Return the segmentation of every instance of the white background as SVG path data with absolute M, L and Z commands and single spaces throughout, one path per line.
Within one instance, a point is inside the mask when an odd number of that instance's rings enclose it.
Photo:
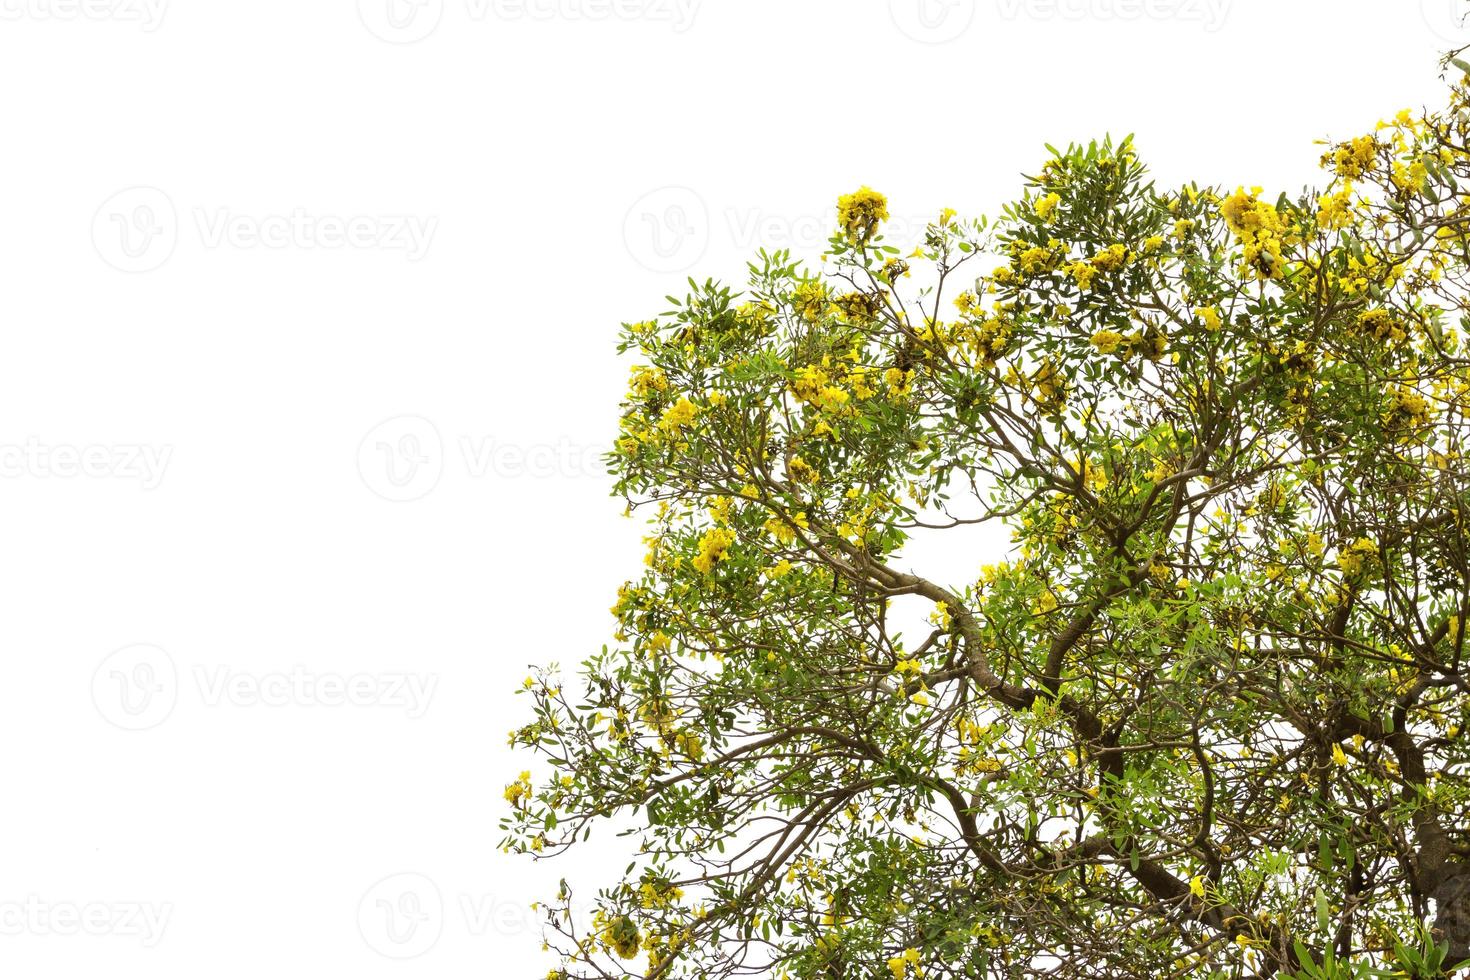
M 687 272 L 735 278 L 760 244 L 819 254 L 836 196 L 865 182 L 888 193 L 894 218 L 914 224 L 945 206 L 994 214 L 1054 143 L 1132 131 L 1162 184 L 1186 180 L 1293 190 L 1317 178 L 1315 138 L 1354 136 L 1396 109 L 1439 101 L 1435 55 L 1458 35 L 1444 0 L 921 0 L 667 0 L 271 0 L 0 0 L 0 270 L 0 592 L 5 624 L 0 719 L 6 762 L 0 818 L 0 975 L 68 978 L 541 976 L 548 967 L 525 906 L 563 874 L 590 889 L 596 866 L 622 867 L 615 838 L 579 860 L 539 865 L 497 852 L 503 784 L 533 761 L 505 748 L 528 703 L 512 696 L 529 663 L 575 662 L 609 639 L 615 586 L 641 569 L 641 525 L 623 519 L 597 459 L 612 437 L 628 366 L 613 351 L 617 323 L 656 314 Z M 997 555 L 949 555 L 961 572 Z

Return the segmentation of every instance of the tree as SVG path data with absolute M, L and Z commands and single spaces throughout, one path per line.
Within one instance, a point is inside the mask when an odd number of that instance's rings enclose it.
M 526 679 L 535 715 L 511 740 L 545 755 L 550 775 L 509 785 L 506 846 L 548 857 L 620 826 L 639 843 L 625 877 L 597 893 L 591 923 L 580 923 L 568 885 L 544 908 L 560 976 L 979 977 L 1443 976 L 1470 952 L 1470 688 L 1463 663 L 1470 583 L 1466 287 L 1470 262 L 1470 75 L 1452 84 L 1443 111 L 1401 115 L 1324 153 L 1325 189 L 1271 198 L 1258 189 L 1156 188 L 1128 139 L 1055 151 L 995 222 L 941 214 L 911 256 L 883 239 L 886 199 L 866 187 L 842 198 L 822 271 L 762 251 L 742 293 L 707 280 L 654 320 L 625 325 L 621 350 L 638 353 L 610 465 L 631 510 L 651 514 L 646 569 L 616 597 L 617 638 L 565 685 L 551 669 Z M 973 544 L 979 525 L 1006 528 L 1010 544 L 974 558 L 964 581 L 941 581 L 909 558 L 919 537 Z

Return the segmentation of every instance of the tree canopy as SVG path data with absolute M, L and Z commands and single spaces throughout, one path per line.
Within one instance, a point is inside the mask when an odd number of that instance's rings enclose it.
M 592 833 L 631 834 L 627 874 L 590 896 L 566 886 L 543 905 L 554 977 L 1436 977 L 1470 954 L 1470 696 L 1464 661 L 1470 578 L 1466 289 L 1470 266 L 1470 65 L 1451 63 L 1446 107 L 1389 118 L 1365 135 L 1325 146 L 1323 186 L 1298 193 L 1154 184 L 1129 138 L 1055 150 L 993 221 L 940 213 L 911 254 L 884 240 L 887 199 L 866 187 L 842 197 L 820 269 L 762 251 L 742 289 L 699 281 L 654 319 L 624 325 L 621 349 L 637 356 L 609 464 L 631 511 L 649 519 L 646 566 L 617 593 L 615 639 L 571 676 L 540 668 L 524 684 L 533 710 L 511 739 L 542 758 L 507 788 L 506 846 L 545 858 L 581 847 Z M 942 580 L 911 557 L 918 539 L 970 549 L 983 524 L 1006 530 L 961 580 Z

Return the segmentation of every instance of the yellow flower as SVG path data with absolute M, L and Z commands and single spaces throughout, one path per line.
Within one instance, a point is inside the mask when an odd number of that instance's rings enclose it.
M 1035 246 L 1023 250 L 1017 259 L 1022 272 L 1028 275 L 1036 275 L 1048 271 L 1053 265 L 1057 258 L 1057 254 L 1052 249 L 1041 246 Z
M 732 529 L 715 527 L 705 532 L 698 544 L 698 553 L 691 563 L 697 570 L 706 575 L 711 574 L 715 563 L 724 558 L 728 549 L 734 542 L 736 535 Z
M 1077 282 L 1079 290 L 1086 290 L 1090 289 L 1093 277 L 1096 275 L 1097 269 L 1094 265 L 1084 261 L 1078 261 L 1067 266 L 1065 271 Z
M 1283 270 L 1282 237 L 1285 230 L 1285 221 L 1272 205 L 1259 199 L 1260 188 L 1254 188 L 1248 194 L 1242 187 L 1220 203 L 1220 214 L 1243 247 L 1243 274 L 1253 274 L 1259 279 L 1270 279 L 1279 276 Z
M 848 392 L 839 387 L 827 385 L 821 388 L 812 402 L 821 410 L 831 412 L 838 412 L 846 405 L 850 397 Z
M 861 242 L 869 238 L 881 222 L 889 218 L 886 197 L 864 185 L 858 191 L 838 198 L 838 224 L 850 239 Z
M 882 301 L 880 297 L 871 293 L 856 291 L 839 295 L 833 300 L 833 304 L 845 321 L 856 324 L 871 324 L 882 310 Z
M 784 545 L 790 545 L 796 541 L 796 528 L 807 529 L 808 523 L 806 515 L 802 512 L 794 515 L 790 518 L 790 523 L 775 517 L 769 518 L 764 525 L 764 529 Z
M 1035 212 L 1044 222 L 1049 220 L 1062 199 L 1054 192 L 1037 199 L 1034 203 L 1033 208 Z
M 1411 388 L 1400 386 L 1390 392 L 1382 419 L 1386 427 L 1407 432 L 1412 432 L 1429 424 L 1433 416 L 1428 400 L 1422 395 Z
M 683 890 L 664 882 L 644 881 L 639 887 L 639 897 L 640 905 L 646 909 L 662 909 L 666 908 L 683 896 Z
M 1196 313 L 1204 323 L 1207 329 L 1211 332 L 1218 332 L 1222 327 L 1222 323 L 1220 315 L 1217 309 L 1213 306 L 1207 306 L 1196 309 Z
M 681 397 L 676 403 L 667 409 L 659 423 L 659 428 L 666 432 L 673 433 L 690 424 L 698 414 L 698 407 L 687 398 Z
M 1375 137 L 1366 135 L 1339 145 L 1334 151 L 1323 158 L 1323 164 L 1332 167 L 1341 176 L 1351 179 L 1359 177 L 1373 165 L 1379 146 Z
M 1332 759 L 1335 765 L 1340 766 L 1347 766 L 1348 760 L 1340 744 L 1334 744 L 1332 750 Z
M 817 483 L 821 479 L 818 471 L 799 456 L 792 456 L 787 465 L 787 473 L 790 478 L 798 482 Z
M 1032 378 L 1036 388 L 1036 398 L 1038 405 L 1051 414 L 1060 414 L 1065 407 L 1070 390 L 1067 382 L 1051 359 L 1047 357 Z
M 827 290 L 825 285 L 817 280 L 808 280 L 798 285 L 793 295 L 793 305 L 799 317 L 812 324 L 819 320 L 827 307 Z
M 1199 876 L 1194 876 L 1190 883 L 1190 891 L 1196 897 L 1202 899 L 1206 897 L 1206 890 L 1204 880 Z
M 632 368 L 630 384 L 630 393 L 640 398 L 645 398 L 655 392 L 661 392 L 667 390 L 669 383 L 667 378 L 662 371 L 654 367 L 639 365 Z
M 1377 341 L 1402 341 L 1407 337 L 1403 328 L 1388 310 L 1377 308 L 1362 311 L 1357 318 L 1357 328 Z
M 1097 268 L 1107 272 L 1115 271 L 1125 265 L 1129 258 L 1128 248 L 1121 244 L 1113 244 L 1092 257 L 1091 262 Z
M 914 370 L 903 371 L 895 367 L 886 370 L 883 377 L 890 390 L 890 400 L 899 401 L 908 393 L 914 377 Z
M 1352 187 L 1348 185 L 1338 192 L 1321 195 L 1318 201 L 1317 223 L 1321 229 L 1337 229 L 1349 227 L 1354 220 Z
M 918 950 L 913 948 L 908 948 L 898 956 L 888 959 L 887 965 L 895 980 L 904 980 L 909 975 L 909 968 L 912 967 L 914 977 L 922 977 L 922 970 L 920 966 L 920 954 Z
M 519 810 L 528 801 L 531 794 L 531 788 L 530 783 L 531 775 L 530 771 L 523 771 L 515 782 L 506 785 L 504 792 L 504 798 Z
M 604 929 L 600 937 L 606 946 L 612 949 L 623 959 L 632 959 L 637 956 L 641 945 L 641 933 L 632 920 L 625 916 L 619 916 Z
M 1090 341 L 1099 353 L 1106 355 L 1114 354 L 1122 343 L 1124 339 L 1120 333 L 1110 330 L 1102 330 L 1093 334 Z

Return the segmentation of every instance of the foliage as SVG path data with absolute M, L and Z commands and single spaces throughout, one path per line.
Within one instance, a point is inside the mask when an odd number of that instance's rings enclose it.
M 1470 953 L 1470 688 L 1462 666 L 1470 589 L 1464 291 L 1470 275 L 1470 81 L 1458 81 L 1441 112 L 1401 115 L 1325 151 L 1326 187 L 1294 195 L 1152 184 L 1130 140 L 1056 150 L 994 223 L 943 213 L 907 257 L 881 237 L 888 202 L 867 187 L 842 199 L 824 269 L 808 271 L 783 252 L 759 255 L 743 292 L 705 281 L 655 320 L 625 326 L 623 348 L 638 353 L 611 466 L 632 509 L 651 514 L 646 570 L 618 593 L 616 644 L 585 661 L 575 686 L 546 671 L 526 680 L 535 715 L 511 740 L 541 752 L 550 772 L 509 786 L 506 846 L 547 857 L 582 843 L 596 825 L 632 824 L 640 848 L 624 879 L 597 893 L 592 923 L 580 923 L 567 886 L 545 909 L 560 976 L 991 977 L 1437 976 Z M 1004 526 L 1010 548 L 974 558 L 972 578 L 944 583 L 913 564 L 906 545 L 979 525 Z

